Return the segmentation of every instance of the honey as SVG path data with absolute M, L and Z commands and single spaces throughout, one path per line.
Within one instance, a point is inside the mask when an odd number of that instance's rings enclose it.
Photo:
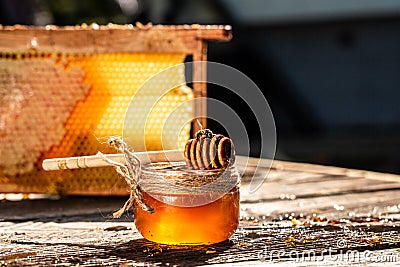
M 142 190 L 143 198 L 144 202 L 153 208 L 154 212 L 150 213 L 142 209 L 139 205 L 135 205 L 134 212 L 134 222 L 141 235 L 148 240 L 163 244 L 178 245 L 200 245 L 217 243 L 226 240 L 234 233 L 238 226 L 239 220 L 239 206 L 240 196 L 237 176 L 236 172 L 232 172 L 228 177 L 234 186 L 229 191 L 225 192 L 226 187 L 222 190 L 210 190 L 210 192 L 197 192 L 193 193 L 171 192 L 169 189 L 164 192 L 146 192 Z M 162 178 L 170 179 L 174 172 L 185 175 L 185 170 L 174 170 L 166 172 L 160 174 Z M 202 171 L 203 174 L 211 171 Z M 194 175 L 188 173 L 189 177 Z
M 126 194 L 126 184 L 115 172 L 112 168 L 102 169 L 84 169 L 60 172 L 44 172 L 41 167 L 41 162 L 47 158 L 80 156 L 94 154 L 98 152 L 113 153 L 112 149 L 102 143 L 108 136 L 122 135 L 126 111 L 133 96 L 150 77 L 184 61 L 186 55 L 182 53 L 146 53 L 101 53 L 85 54 L 63 53 L 58 54 L 24 53 L 0 53 L 0 193 L 5 190 L 65 194 Z M 146 118 L 146 150 L 178 149 L 173 132 L 163 134 L 163 129 L 175 129 L 191 118 L 194 110 L 190 109 L 178 114 L 172 112 L 181 104 L 194 98 L 190 87 L 183 85 L 164 95 L 157 103 L 150 114 L 143 112 L 136 113 L 126 118 L 132 140 L 142 135 L 136 122 Z M 183 84 L 185 79 L 183 66 L 172 68 L 159 78 L 146 83 L 147 93 L 140 102 L 143 106 L 150 101 L 162 84 Z M 183 147 L 190 132 L 190 124 L 186 124 L 180 133 L 178 146 Z M 138 151 L 139 143 L 129 143 Z M 16 185 L 7 190 L 8 185 Z

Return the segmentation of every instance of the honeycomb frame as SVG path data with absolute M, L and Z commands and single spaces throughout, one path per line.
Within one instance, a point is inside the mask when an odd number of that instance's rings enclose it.
M 169 67 L 183 62 L 187 56 L 191 55 L 194 61 L 206 62 L 207 58 L 207 41 L 228 41 L 232 38 L 230 26 L 190 25 L 175 26 L 151 25 L 113 25 L 101 26 L 94 24 L 90 25 L 58 27 L 54 26 L 38 27 L 12 26 L 0 26 L 0 193 L 39 193 L 69 195 L 127 195 L 128 191 L 125 183 L 117 176 L 112 168 L 102 168 L 46 172 L 41 169 L 41 163 L 46 158 L 88 155 L 101 151 L 105 153 L 113 153 L 112 149 L 98 141 L 104 140 L 111 135 L 122 135 L 122 128 L 125 110 L 133 94 L 151 76 Z M 198 97 L 206 97 L 206 83 L 193 83 L 192 90 L 186 86 L 181 86 L 164 95 L 157 105 L 158 114 L 168 114 L 180 103 Z M 205 127 L 206 101 L 196 101 L 192 111 L 179 115 L 175 120 L 178 124 L 190 117 L 200 118 L 201 122 Z M 193 64 L 193 80 L 205 79 L 206 67 L 205 63 Z M 150 114 L 149 128 L 153 129 L 163 118 L 156 114 L 153 119 Z M 158 137 L 145 137 L 152 145 L 150 149 L 160 149 Z M 182 74 L 172 73 L 170 79 L 182 79 Z M 188 137 L 190 128 L 182 130 L 182 135 Z M 198 124 L 192 124 L 193 131 L 197 130 Z

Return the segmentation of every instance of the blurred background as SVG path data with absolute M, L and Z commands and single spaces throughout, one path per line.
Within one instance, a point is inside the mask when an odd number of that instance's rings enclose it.
M 271 107 L 277 127 L 277 159 L 315 163 L 396 173 L 400 173 L 400 104 L 400 0 L 336 0 L 203 0 L 199 1 L 181 0 L 149 1 L 129 0 L 56 0 L 0 0 L 0 24 L 53 25 L 100 24 L 115 23 L 122 24 L 140 22 L 158 24 L 228 24 L 233 26 L 233 40 L 228 43 L 209 43 L 208 60 L 223 63 L 238 69 L 251 78 L 263 92 Z M 208 95 L 226 103 L 236 110 L 245 123 L 252 142 L 251 153 L 255 157 L 259 152 L 258 142 L 260 138 L 257 123 L 248 106 L 226 89 L 209 86 Z M 220 127 L 210 121 L 210 128 L 214 129 Z

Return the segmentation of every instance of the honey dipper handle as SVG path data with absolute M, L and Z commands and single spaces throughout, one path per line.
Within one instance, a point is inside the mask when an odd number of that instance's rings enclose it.
M 78 169 L 84 168 L 105 167 L 114 166 L 108 162 L 104 160 L 101 156 L 97 155 L 90 155 L 92 156 L 71 157 L 65 158 L 61 158 L 45 159 L 42 164 L 43 169 L 47 171 L 55 170 Z M 132 153 L 138 157 L 142 164 L 145 164 L 151 162 L 174 161 L 184 161 L 183 152 L 178 150 L 165 150 L 161 151 L 137 152 Z M 123 154 L 105 154 L 104 156 L 111 160 L 122 164 L 126 164 L 125 159 Z

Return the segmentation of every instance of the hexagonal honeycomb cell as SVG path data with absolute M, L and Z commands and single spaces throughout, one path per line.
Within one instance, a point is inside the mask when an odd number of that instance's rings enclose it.
M 170 67 L 183 62 L 186 55 L 171 53 L 118 53 L 96 54 L 42 54 L 28 53 L 24 54 L 2 53 L 0 59 L 0 182 L 5 191 L 41 192 L 63 194 L 119 194 L 127 191 L 125 182 L 117 176 L 113 168 L 103 168 L 44 172 L 41 167 L 43 159 L 50 158 L 88 155 L 95 154 L 99 151 L 106 153 L 116 153 L 105 142 L 109 136 L 122 135 L 126 110 L 132 98 L 140 87 L 152 76 Z M 192 90 L 184 84 L 168 92 L 159 100 L 148 118 L 146 125 L 146 146 L 148 150 L 173 149 L 184 146 L 184 140 L 189 139 L 190 125 L 185 125 L 180 133 L 179 144 L 174 144 L 175 136 L 172 130 L 166 131 L 161 139 L 164 122 L 181 103 L 193 99 Z M 190 107 L 168 119 L 167 130 L 181 127 L 192 118 L 193 111 Z M 183 64 L 181 69 L 169 73 L 161 83 L 179 83 L 184 82 Z M 142 101 L 152 101 L 154 93 L 149 89 Z M 129 122 L 134 129 L 135 119 L 148 115 L 140 113 Z M 134 142 L 131 146 L 135 149 Z

